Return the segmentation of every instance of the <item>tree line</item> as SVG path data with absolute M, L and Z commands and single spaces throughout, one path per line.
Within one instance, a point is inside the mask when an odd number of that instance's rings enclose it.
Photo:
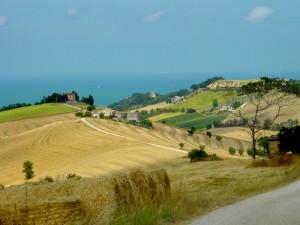
M 19 103 L 7 105 L 0 108 L 0 112 L 19 108 L 28 106 L 44 104 L 45 103 L 63 103 L 67 101 L 67 97 L 66 94 L 56 93 L 56 92 L 44 97 L 39 101 L 33 104 L 29 103 Z M 90 95 L 86 97 L 82 97 L 81 99 L 76 91 L 73 91 L 71 92 L 75 94 L 75 99 L 80 102 L 85 103 L 89 105 L 93 106 L 95 103 L 94 99 L 92 95 Z

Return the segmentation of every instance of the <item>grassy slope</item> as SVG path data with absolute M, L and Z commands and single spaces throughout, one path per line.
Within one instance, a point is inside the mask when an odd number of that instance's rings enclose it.
M 179 109 L 184 108 L 203 109 L 207 108 L 211 106 L 214 99 L 217 99 L 219 102 L 219 104 L 225 102 L 225 92 L 205 92 L 198 94 L 187 99 L 185 102 L 176 104 L 171 108 L 175 108 Z
M 163 113 L 149 118 L 149 120 L 153 121 L 154 122 L 160 121 L 163 120 L 174 117 L 184 114 L 180 112 L 176 112 L 174 113 Z
M 207 162 L 189 163 L 187 159 L 182 159 L 164 166 L 167 170 L 171 178 L 173 194 L 160 205 L 146 205 L 142 208 L 139 208 L 132 212 L 123 214 L 116 218 L 113 225 L 151 225 L 174 224 L 191 224 L 186 221 L 202 215 L 218 208 L 235 202 L 250 196 L 280 187 L 299 178 L 300 164 L 298 160 L 292 167 L 270 168 L 256 168 L 248 167 L 250 160 L 230 160 Z
M 66 113 L 74 112 L 75 110 L 62 104 L 44 104 L 42 105 L 24 107 L 7 111 L 0 112 L 0 123 L 2 122 L 6 122 L 19 120 L 35 118 L 40 117 L 48 116 Z
M 193 126 L 194 127 L 198 129 L 202 129 L 208 127 L 206 126 L 212 124 L 215 122 L 219 122 L 226 118 L 228 114 L 223 114 L 225 113 L 218 114 L 206 115 L 199 113 L 187 113 L 185 114 L 184 114 L 162 120 L 166 123 L 165 124 L 182 128 L 189 128 Z

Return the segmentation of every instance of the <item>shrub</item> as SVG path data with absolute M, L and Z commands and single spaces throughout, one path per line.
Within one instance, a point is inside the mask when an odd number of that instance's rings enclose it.
M 68 174 L 66 178 L 67 180 L 72 179 L 80 180 L 82 178 L 74 173 L 69 173 L 71 174 Z
M 149 120 L 145 119 L 147 120 L 142 120 L 141 122 L 141 126 L 147 128 L 153 128 L 153 123 Z
M 27 162 L 26 160 L 23 164 L 23 172 L 25 176 L 25 179 L 28 180 L 32 179 L 34 177 L 33 164 L 32 162 L 27 160 Z
M 76 111 L 75 116 L 80 117 L 84 116 L 82 115 L 84 114 L 80 111 L 78 112 L 77 113 Z
M 206 133 L 209 138 L 213 137 L 212 136 L 212 133 L 208 131 Z
M 231 155 L 235 155 L 236 151 L 236 149 L 232 147 L 228 147 L 230 148 L 228 150 Z
M 207 158 L 208 154 L 203 150 L 194 149 L 188 153 L 188 157 L 189 157 L 191 162 L 202 160 L 205 160 L 203 159 Z
M 244 152 L 244 150 L 243 149 L 239 149 L 238 152 L 240 156 L 243 156 Z
M 247 155 L 249 156 L 253 156 L 253 150 L 250 148 L 248 148 L 247 151 Z
M 191 127 L 191 129 L 189 130 L 187 130 L 189 136 L 193 136 L 194 132 L 195 134 L 196 128 L 195 127 Z
M 217 99 L 214 99 L 212 103 L 213 108 L 217 108 L 219 105 L 219 104 Z
M 240 107 L 241 106 L 241 102 L 239 101 L 235 101 L 232 105 L 233 108 L 236 109 Z
M 208 156 L 209 158 L 209 160 L 213 161 L 220 160 L 220 159 L 216 154 L 212 154 Z
M 54 182 L 54 180 L 51 176 L 47 176 L 42 179 L 46 182 L 50 182 L 48 183 L 53 182 Z
M 206 146 L 204 145 L 200 145 L 200 148 L 199 149 L 203 151 L 204 151 Z
M 0 191 L 4 190 L 5 188 L 6 187 L 2 184 L 0 184 Z
M 256 155 L 261 156 L 266 156 L 266 152 L 262 149 L 256 149 Z
M 187 108 L 186 111 L 186 113 L 195 113 L 197 111 L 195 109 L 191 108 Z
M 90 111 L 86 111 L 84 115 L 82 116 L 87 117 L 91 117 L 92 115 Z
M 295 126 L 297 127 L 287 128 L 283 128 L 280 130 L 279 137 L 280 142 L 279 147 L 281 152 L 287 152 L 300 153 L 300 126 Z
M 184 145 L 184 143 L 179 143 L 180 148 L 183 149 Z
M 87 109 L 88 111 L 92 111 L 96 109 L 97 108 L 93 105 L 89 105 L 88 107 L 87 105 Z
M 256 160 L 250 164 L 250 166 L 255 167 L 277 167 L 288 166 L 292 165 L 295 160 L 293 156 L 294 155 L 282 154 L 280 155 L 279 155 L 270 159 L 264 159 Z
M 218 136 L 220 135 L 216 136 L 216 140 L 219 141 L 223 140 L 222 139 L 222 136 Z
M 100 120 L 101 119 L 104 119 L 105 117 L 104 113 L 101 112 L 99 115 Z

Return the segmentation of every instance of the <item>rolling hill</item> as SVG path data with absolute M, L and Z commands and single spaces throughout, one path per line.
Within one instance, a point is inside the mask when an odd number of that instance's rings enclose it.
M 21 120 L 35 118 L 41 117 L 45 117 L 55 115 L 68 113 L 75 112 L 76 110 L 63 104 L 48 103 L 50 104 L 45 104 L 33 106 L 24 107 L 10 110 L 6 111 L 0 112 L 0 123 L 5 122 Z

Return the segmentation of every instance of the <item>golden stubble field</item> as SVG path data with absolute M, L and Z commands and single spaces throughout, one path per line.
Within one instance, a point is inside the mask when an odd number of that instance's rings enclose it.
M 24 160 L 30 160 L 34 163 L 35 180 L 48 176 L 56 177 L 65 176 L 70 173 L 75 173 L 81 176 L 89 177 L 107 174 L 114 171 L 129 170 L 135 168 L 146 168 L 152 165 L 159 167 L 160 163 L 181 158 L 186 156 L 184 153 L 153 146 L 137 141 L 113 136 L 96 131 L 84 125 L 80 120 L 73 117 L 68 116 L 66 117 L 60 117 L 39 119 L 38 122 L 31 120 L 0 124 L 0 130 L 7 135 L 0 136 L 0 163 L 1 167 L 0 182 L 5 185 L 19 184 L 24 182 L 24 177 L 22 173 L 22 168 Z M 178 148 L 179 142 L 185 142 L 185 150 L 189 150 L 193 147 L 198 147 L 199 143 L 186 135 L 184 131 L 158 125 L 156 129 L 150 130 L 112 121 L 89 119 L 91 123 L 100 128 L 107 131 L 125 135 L 151 143 L 168 147 Z M 209 152 L 219 152 L 219 155 L 227 155 L 227 153 L 216 149 L 208 149 Z

